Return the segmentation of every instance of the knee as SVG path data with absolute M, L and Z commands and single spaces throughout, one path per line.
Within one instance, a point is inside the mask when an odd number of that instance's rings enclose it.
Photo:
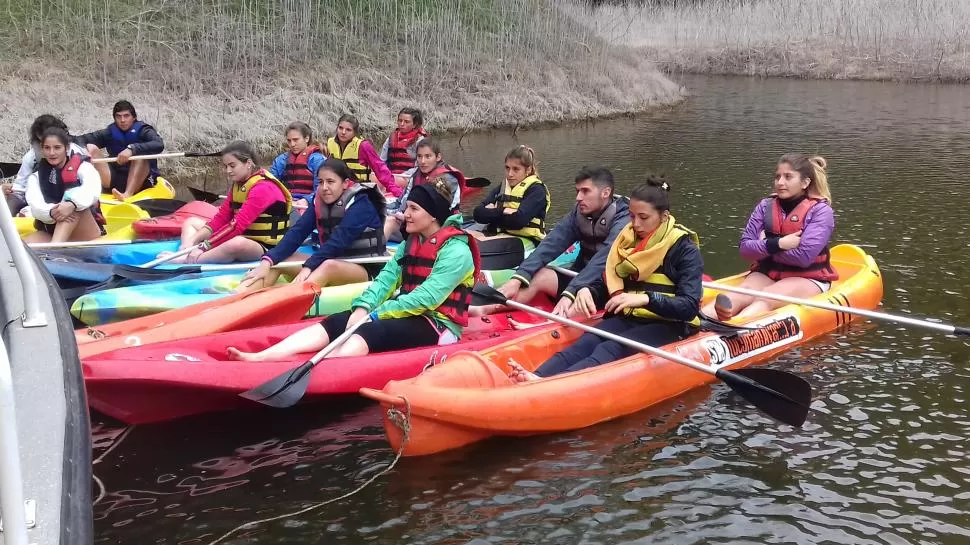
M 104 154 L 100 148 L 93 144 L 86 144 L 86 150 L 89 156 L 93 158 L 100 158 L 104 157 Z

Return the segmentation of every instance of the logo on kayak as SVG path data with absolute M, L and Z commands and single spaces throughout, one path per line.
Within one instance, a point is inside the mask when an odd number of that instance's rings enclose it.
M 165 361 L 173 362 L 182 361 L 194 362 L 198 362 L 203 361 L 196 357 L 179 353 L 168 353 L 164 358 Z
M 757 329 L 739 331 L 735 333 L 705 339 L 701 342 L 710 356 L 712 365 L 716 367 L 725 367 L 760 354 L 795 342 L 801 339 L 803 335 L 798 318 L 792 315 L 781 316 L 753 322 L 750 326 Z

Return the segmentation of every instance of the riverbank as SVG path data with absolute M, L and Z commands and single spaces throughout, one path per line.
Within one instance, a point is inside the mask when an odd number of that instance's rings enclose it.
M 53 0 L 53 9 L 28 2 L 14 2 L 13 22 L 4 29 L 14 47 L 0 54 L 0 109 L 6 113 L 0 132 L 0 157 L 12 161 L 23 153 L 28 125 L 37 114 L 50 112 L 63 116 L 74 134 L 100 128 L 110 122 L 110 106 L 121 97 L 133 101 L 142 119 L 157 126 L 170 150 L 213 151 L 234 139 L 250 140 L 266 152 L 280 149 L 282 129 L 293 120 L 307 120 L 320 136 L 329 135 L 341 113 L 357 114 L 365 131 L 379 146 L 402 106 L 416 106 L 426 112 L 426 126 L 434 132 L 523 126 L 613 116 L 642 111 L 681 100 L 684 92 L 635 49 L 609 41 L 576 22 L 545 0 L 458 0 L 454 2 L 371 0 L 332 4 L 321 0 L 235 3 L 150 0 L 137 6 L 113 0 L 95 5 L 77 0 Z M 176 174 L 193 174 L 192 161 L 172 162 Z M 66 61 L 64 44 L 76 44 Z
M 838 79 L 884 80 L 908 82 L 970 82 L 970 33 L 966 24 L 970 17 L 970 3 L 963 0 L 914 1 L 910 0 L 712 0 L 704 2 L 685 2 L 644 5 L 604 6 L 591 11 L 577 4 L 567 8 L 573 17 L 596 29 L 602 38 L 613 44 L 640 48 L 665 71 L 671 74 L 686 73 Z

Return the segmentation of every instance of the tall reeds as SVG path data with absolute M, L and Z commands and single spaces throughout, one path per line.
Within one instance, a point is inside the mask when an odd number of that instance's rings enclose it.
M 599 30 L 601 37 L 612 42 L 643 48 L 669 70 L 708 73 L 920 81 L 970 81 L 970 0 L 709 0 L 693 2 L 630 2 L 623 5 L 607 5 L 591 11 L 583 4 L 573 3 L 567 8 L 576 18 Z
M 130 97 L 169 140 L 170 146 L 215 146 L 235 137 L 276 145 L 281 127 L 293 119 L 309 120 L 319 131 L 329 133 L 340 113 L 355 112 L 367 130 L 391 127 L 398 108 L 412 104 L 427 110 L 431 128 L 466 128 L 537 123 L 629 112 L 678 99 L 681 92 L 638 54 L 600 39 L 595 30 L 577 23 L 546 0 L 7 0 L 8 26 L 0 28 L 13 47 L 0 55 L 0 76 L 6 76 L 9 91 L 0 104 L 14 115 L 5 119 L 17 129 L 0 128 L 0 151 L 21 147 L 21 131 L 35 114 L 51 109 L 65 116 L 76 131 L 105 125 L 112 101 Z

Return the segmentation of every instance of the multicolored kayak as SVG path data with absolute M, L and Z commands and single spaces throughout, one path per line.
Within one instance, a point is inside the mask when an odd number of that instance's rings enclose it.
M 494 436 L 522 436 L 577 429 L 630 414 L 715 380 L 712 376 L 654 356 L 639 353 L 631 357 L 597 367 L 517 385 L 508 378 L 510 357 L 531 371 L 579 337 L 582 331 L 560 325 L 535 329 L 527 335 L 482 351 L 457 353 L 447 361 L 410 380 L 389 382 L 382 390 L 362 389 L 360 394 L 380 402 L 386 409 L 403 407 L 402 397 L 408 400 L 411 412 L 409 440 L 404 447 L 404 455 L 426 455 L 456 448 Z M 790 304 L 751 321 L 736 324 L 750 328 L 727 333 L 704 331 L 663 349 L 710 366 L 712 370 L 743 367 L 766 361 L 773 356 L 850 322 L 853 315 Z M 841 277 L 830 290 L 814 298 L 822 302 L 831 301 L 863 309 L 875 309 L 883 296 L 881 273 L 872 258 L 855 245 L 840 245 L 832 249 L 832 263 Z M 383 412 L 385 432 L 393 449 L 401 448 L 402 431 Z M 723 284 L 738 285 L 744 274 L 722 280 Z
M 214 301 L 232 294 L 243 277 L 244 273 L 238 273 L 97 291 L 77 298 L 71 306 L 71 314 L 82 323 L 92 326 L 130 319 L 196 304 Z M 307 316 L 324 316 L 347 309 L 351 301 L 366 289 L 368 282 L 341 286 L 326 287 L 321 296 L 308 311 Z M 500 285 L 509 279 L 514 269 L 483 270 L 483 281 L 495 285 Z M 578 254 L 578 244 L 552 263 L 561 266 L 570 266 Z M 483 254 L 483 266 L 488 268 L 490 260 Z M 279 282 L 288 282 L 292 276 L 282 275 Z M 506 263 L 500 257 L 497 262 Z
M 75 338 L 81 359 L 124 347 L 137 346 L 172 340 L 179 340 L 237 329 L 280 324 L 299 320 L 322 291 L 314 283 L 302 283 L 277 286 L 243 294 L 235 294 L 217 301 L 178 309 L 154 315 L 103 326 L 96 329 L 90 327 L 75 330 Z
M 253 406 L 253 402 L 240 398 L 238 394 L 255 387 L 305 362 L 313 354 L 301 354 L 281 361 L 253 363 L 228 360 L 226 347 L 231 346 L 249 351 L 261 350 L 281 340 L 290 334 L 317 321 L 313 320 L 259 328 L 241 329 L 219 334 L 122 349 L 83 359 L 83 367 L 88 400 L 91 407 L 107 415 L 129 424 L 150 423 L 198 414 Z M 513 329 L 509 319 L 529 323 L 535 319 L 523 312 L 489 316 L 486 320 L 472 318 L 459 343 L 350 358 L 325 359 L 312 373 L 304 400 L 308 402 L 328 396 L 353 395 L 362 387 L 380 388 L 388 381 L 413 377 L 429 366 L 442 362 L 459 350 L 482 350 L 495 343 L 498 338 L 507 339 L 521 337 L 529 331 Z

